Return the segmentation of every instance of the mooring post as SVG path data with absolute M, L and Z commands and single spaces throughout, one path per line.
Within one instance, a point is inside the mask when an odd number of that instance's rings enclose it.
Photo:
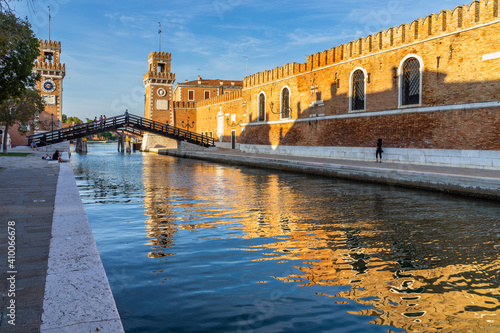
M 87 147 L 87 139 L 85 138 L 78 138 L 76 142 L 75 152 L 80 153 L 86 154 L 88 152 Z

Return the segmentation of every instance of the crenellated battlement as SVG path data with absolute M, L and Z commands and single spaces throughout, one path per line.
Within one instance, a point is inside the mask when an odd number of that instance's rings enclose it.
M 61 43 L 60 41 L 46 40 L 38 39 L 40 47 L 44 47 L 55 48 L 61 49 Z
M 197 103 L 197 107 L 203 107 L 205 106 L 218 104 L 232 101 L 243 97 L 242 92 L 243 91 L 239 90 L 237 91 L 233 91 L 225 94 L 200 101 Z
M 152 59 L 152 58 L 164 60 L 171 61 L 172 57 L 171 58 L 171 53 L 165 52 L 152 52 L 149 54 L 149 58 Z
M 43 62 L 38 61 L 34 63 L 34 69 L 49 70 L 65 71 L 65 64 L 59 63 L 57 63 Z
M 500 21 L 499 12 L 499 0 L 481 0 L 474 1 L 469 5 L 458 6 L 452 10 L 444 10 L 438 13 L 434 13 L 409 23 L 402 24 L 350 42 L 339 45 L 328 50 L 307 56 L 306 63 L 289 63 L 283 66 L 250 75 L 244 78 L 242 87 L 247 88 L 275 81 L 341 62 L 400 47 L 450 33 L 456 32 L 494 21 Z
M 192 109 L 196 108 L 196 103 L 194 102 L 177 101 L 173 101 L 173 105 L 174 109 Z
M 156 79 L 160 79 L 175 80 L 175 73 L 166 72 L 168 73 L 160 72 L 155 72 L 151 71 L 147 73 L 142 77 L 145 79 L 149 78 L 149 79 L 153 78 Z

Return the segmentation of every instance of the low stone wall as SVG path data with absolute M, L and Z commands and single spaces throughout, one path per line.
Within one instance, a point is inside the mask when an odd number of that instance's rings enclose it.
M 469 168 L 474 168 L 500 170 L 500 151 L 466 150 L 440 149 L 422 149 L 400 148 L 384 148 L 383 159 L 389 162 L 405 163 L 427 165 Z M 364 161 L 375 161 L 375 147 L 371 148 L 363 147 L 335 147 L 281 146 L 253 145 L 241 144 L 240 149 L 245 152 L 251 153 L 284 155 L 340 159 Z
M 197 150 L 203 150 L 203 147 L 186 142 L 182 141 L 179 141 L 161 136 L 149 133 L 144 135 L 140 151 L 149 152 L 156 152 L 162 149 L 175 149 L 196 151 Z

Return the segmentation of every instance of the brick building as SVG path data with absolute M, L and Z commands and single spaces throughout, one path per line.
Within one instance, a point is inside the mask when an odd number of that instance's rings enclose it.
M 175 74 L 171 72 L 171 54 L 164 52 L 151 52 L 148 59 L 149 66 L 148 73 L 144 75 L 144 82 L 146 90 L 145 94 L 146 98 L 145 105 L 145 117 L 150 119 L 193 130 L 197 119 L 196 102 L 236 91 L 241 91 L 243 85 L 243 81 L 229 80 L 212 80 L 202 79 L 199 75 L 197 80 L 191 81 L 186 80 L 184 83 L 177 83 L 174 90 Z
M 215 80 L 202 79 L 199 75 L 196 81 L 189 81 L 187 80 L 183 83 L 177 83 L 174 92 L 174 101 L 196 102 L 218 96 L 241 90 L 243 87 L 243 81 Z
M 481 0 L 435 14 L 308 56 L 306 63 L 292 63 L 245 77 L 242 90 L 200 101 L 196 105 L 195 131 L 201 133 L 212 133 L 222 147 L 239 148 L 243 151 L 367 160 L 374 160 L 374 148 L 379 137 L 384 141 L 384 159 L 414 163 L 500 168 L 500 31 L 499 0 Z

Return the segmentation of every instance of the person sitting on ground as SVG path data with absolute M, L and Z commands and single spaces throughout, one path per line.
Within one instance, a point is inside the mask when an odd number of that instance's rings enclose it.
M 31 147 L 33 150 L 37 149 L 35 150 L 39 150 L 35 141 L 32 141 L 31 143 Z
M 45 157 L 41 157 L 46 160 L 50 160 L 51 158 L 49 154 L 45 154 L 47 155 Z
M 62 162 L 61 156 L 59 150 L 56 150 L 54 154 L 53 155 L 52 159 L 55 160 L 59 161 L 57 162 Z

